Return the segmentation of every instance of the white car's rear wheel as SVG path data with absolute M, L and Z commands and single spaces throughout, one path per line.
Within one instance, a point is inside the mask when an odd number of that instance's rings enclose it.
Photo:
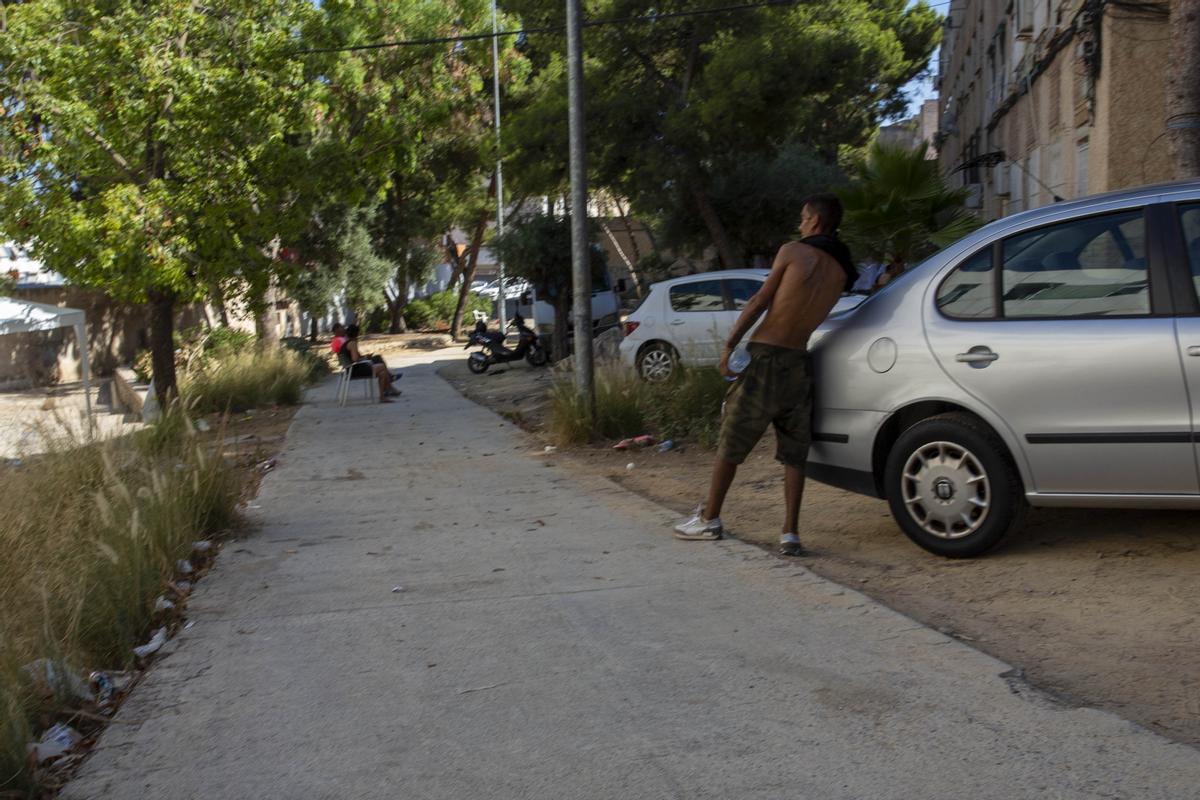
M 637 360 L 637 366 L 638 374 L 645 380 L 651 382 L 662 382 L 668 380 L 676 372 L 677 358 L 674 351 L 670 346 L 663 343 L 654 343 L 644 348 L 639 354 Z

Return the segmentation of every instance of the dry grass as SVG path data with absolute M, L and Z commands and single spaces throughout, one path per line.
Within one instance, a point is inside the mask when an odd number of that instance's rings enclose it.
M 203 362 L 180 376 L 180 395 L 188 407 L 202 413 L 242 410 L 270 405 L 294 405 L 301 401 L 304 389 L 318 374 L 319 359 L 284 348 L 263 349 L 254 347 L 225 354 Z
M 59 704 L 39 695 L 19 667 L 39 658 L 50 658 L 84 675 L 91 669 L 118 669 L 130 665 L 132 649 L 144 636 L 152 616 L 155 598 L 162 593 L 178 559 L 187 557 L 193 541 L 230 524 L 238 489 L 238 478 L 218 454 L 200 441 L 182 412 L 174 412 L 153 428 L 107 441 L 77 441 L 61 435 L 50 451 L 17 467 L 0 467 L 0 507 L 5 511 L 0 533 L 0 794 L 33 790 L 36 778 L 27 768 L 25 747 L 34 731 L 54 722 Z

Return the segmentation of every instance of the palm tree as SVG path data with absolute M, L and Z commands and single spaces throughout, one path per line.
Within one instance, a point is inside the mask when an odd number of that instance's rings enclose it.
M 892 274 L 900 273 L 910 265 L 969 233 L 981 224 L 979 219 L 964 209 L 968 190 L 949 188 L 939 172 L 937 160 L 926 159 L 926 144 L 913 149 L 876 142 L 870 148 L 858 175 L 849 188 L 838 192 L 844 208 L 843 235 L 857 257 L 868 257 L 886 265 Z

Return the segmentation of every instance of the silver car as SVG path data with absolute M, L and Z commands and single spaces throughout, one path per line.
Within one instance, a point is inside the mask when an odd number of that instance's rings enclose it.
M 1200 443 L 1200 182 L 1192 181 L 1097 196 L 1040 208 L 991 223 L 920 264 L 850 311 L 831 315 L 813 338 L 817 384 L 810 474 L 815 480 L 886 499 L 899 526 L 919 546 L 943 556 L 966 557 L 983 553 L 1020 525 L 1026 506 L 1200 508 L 1200 477 L 1197 448 Z

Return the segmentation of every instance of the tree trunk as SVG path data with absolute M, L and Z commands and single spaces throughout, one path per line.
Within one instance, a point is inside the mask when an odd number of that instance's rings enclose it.
M 736 249 L 708 196 L 706 191 L 697 183 L 692 183 L 689 188 L 699 214 L 709 233 L 724 268 L 733 269 L 743 266 Z
M 478 223 L 470 247 L 465 268 L 463 272 L 463 279 L 458 301 L 451 325 L 450 333 L 453 339 L 458 339 L 461 333 L 463 318 L 470 289 L 475 277 L 478 255 L 486 229 L 487 214 L 483 214 Z M 503 287 L 500 287 L 499 302 L 503 302 L 504 296 Z
M 569 330 L 568 319 L 572 306 L 573 297 L 569 285 L 560 287 L 554 299 L 555 315 L 553 333 L 553 356 L 556 361 L 570 356 L 571 349 L 568 343 L 568 334 Z
M 445 237 L 445 252 L 448 260 L 452 267 L 452 272 L 447 285 L 447 289 L 453 288 L 461 277 L 463 272 L 464 266 L 463 259 L 457 248 L 457 244 L 448 232 Z
M 1185 179 L 1200 176 L 1200 0 L 1172 0 L 1170 19 L 1170 64 L 1168 70 L 1167 126 L 1172 172 L 1174 179 Z
M 630 269 L 631 278 L 633 282 L 637 298 L 642 299 L 644 295 L 640 276 L 638 270 L 642 256 L 637 241 L 636 235 L 633 230 L 623 204 L 618 200 L 615 204 L 624 229 L 631 246 L 633 265 Z
M 319 327 L 317 318 L 314 316 L 310 318 L 310 342 L 316 342 L 318 337 Z
M 398 268 L 396 277 L 397 291 L 395 298 L 388 298 L 390 317 L 389 333 L 398 334 L 407 332 L 406 323 L 404 319 L 403 312 L 408 303 L 408 281 L 405 272 L 407 264 Z
M 276 294 L 274 288 L 268 288 L 263 294 L 259 304 L 259 312 L 256 316 L 256 331 L 260 343 L 266 346 L 273 346 L 278 344 L 279 340 L 276 311 L 274 299 Z
M 149 292 L 150 319 L 150 337 L 153 377 L 156 395 L 160 409 L 165 411 L 177 396 L 177 386 L 175 365 L 174 322 L 173 314 L 175 297 L 172 293 L 153 291 Z
M 223 288 L 216 282 L 211 289 L 210 295 L 211 301 L 218 315 L 221 324 L 224 328 L 229 326 L 229 321 Z

